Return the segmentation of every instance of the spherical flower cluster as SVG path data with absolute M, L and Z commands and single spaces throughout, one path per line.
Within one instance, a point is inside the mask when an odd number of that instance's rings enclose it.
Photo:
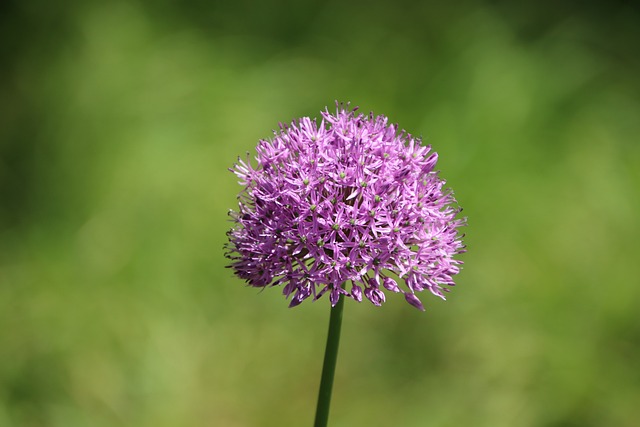
M 461 261 L 453 257 L 465 251 L 458 230 L 466 221 L 455 217 L 460 211 L 451 192 L 443 189 L 445 183 L 434 169 L 438 156 L 418 139 L 390 124 L 385 116 L 356 114 L 357 109 L 350 110 L 339 104 L 335 116 L 325 109 L 320 124 L 305 117 L 286 125 L 281 124 L 273 139 L 259 141 L 255 167 L 239 158 L 233 170 L 244 189 L 239 196 L 239 210 L 229 212 L 236 224 L 228 233 L 227 255 L 236 274 L 251 286 L 260 288 L 283 285 L 283 295 L 291 297 L 290 308 L 311 297 L 314 301 L 327 292 L 333 307 L 342 294 L 360 302 L 364 297 L 377 306 L 385 301 L 385 291 L 403 294 L 407 302 L 421 310 L 425 309 L 415 294 L 426 289 L 444 299 L 443 291 L 454 284 L 452 277 L 459 272 Z

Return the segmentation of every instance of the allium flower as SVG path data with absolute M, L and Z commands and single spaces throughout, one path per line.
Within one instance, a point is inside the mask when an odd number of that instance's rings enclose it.
M 451 191 L 443 190 L 445 183 L 434 169 L 438 156 L 429 146 L 423 146 L 420 139 L 401 131 L 384 116 L 356 114 L 357 109 L 350 110 L 339 104 L 335 115 L 324 110 L 320 124 L 305 117 L 286 125 L 281 124 L 272 140 L 259 140 L 255 167 L 239 158 L 232 172 L 238 176 L 244 189 L 239 196 L 239 210 L 229 212 L 236 224 L 228 233 L 227 255 L 235 272 L 251 286 L 260 288 L 283 285 L 283 294 L 291 299 L 290 308 L 311 297 L 315 300 L 327 292 L 334 307 L 341 294 L 360 302 L 364 297 L 379 307 L 385 300 L 385 291 L 404 294 L 406 301 L 420 310 L 425 309 L 415 294 L 426 289 L 444 299 L 443 291 L 454 285 L 452 277 L 458 273 L 461 262 L 453 257 L 465 251 L 458 230 L 465 220 L 455 218 L 460 211 Z

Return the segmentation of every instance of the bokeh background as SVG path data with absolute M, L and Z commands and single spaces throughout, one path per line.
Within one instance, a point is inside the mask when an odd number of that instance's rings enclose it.
M 0 426 L 40 427 L 111 426 L 304 426 L 312 423 L 329 313 L 328 299 L 290 309 L 277 288 L 260 293 L 245 286 L 224 267 L 223 246 L 239 186 L 227 167 L 283 122 L 305 115 L 313 117 L 339 99 L 383 115 L 432 144 L 440 156 L 439 168 L 468 215 L 466 266 L 447 302 L 425 296 L 426 314 L 391 296 L 382 308 L 347 301 L 330 424 L 334 426 L 469 426 L 630 427 L 640 425 L 640 225 L 640 12 L 631 2 L 573 3 L 362 1 L 110 1 L 2 1 L 0 19 Z

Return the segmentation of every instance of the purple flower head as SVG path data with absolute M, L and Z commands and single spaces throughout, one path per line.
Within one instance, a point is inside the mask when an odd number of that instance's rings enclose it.
M 283 286 L 284 295 L 291 298 L 290 306 L 295 306 L 311 296 L 314 301 L 327 292 L 333 306 L 343 294 L 360 302 L 364 297 L 377 306 L 385 301 L 385 291 L 403 293 L 407 302 L 418 309 L 425 310 L 415 293 L 426 290 L 444 299 L 443 291 L 454 285 L 453 276 L 459 273 L 461 261 L 453 257 L 465 251 L 458 230 L 466 221 L 455 217 L 460 211 L 451 191 L 444 189 L 445 182 L 434 169 L 438 156 L 418 139 L 390 124 L 385 116 L 356 114 L 357 109 L 350 110 L 339 104 L 335 115 L 324 110 L 320 124 L 306 117 L 280 127 L 271 140 L 261 140 L 257 145 L 256 167 L 241 158 L 232 170 L 245 188 L 240 194 L 238 211 L 230 211 L 236 225 L 228 233 L 227 256 L 235 273 L 253 287 Z

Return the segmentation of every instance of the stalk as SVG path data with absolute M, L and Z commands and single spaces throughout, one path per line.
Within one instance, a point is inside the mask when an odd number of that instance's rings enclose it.
M 320 386 L 317 405 L 314 427 L 326 427 L 328 419 L 335 369 L 339 344 L 341 328 L 343 308 L 345 297 L 341 294 L 336 305 L 331 308 L 329 327 L 326 345 Z

